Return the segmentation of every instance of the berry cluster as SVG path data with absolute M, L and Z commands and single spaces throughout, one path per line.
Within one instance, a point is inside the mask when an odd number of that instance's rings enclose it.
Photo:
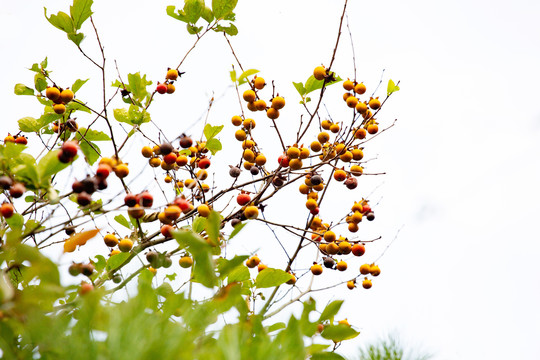
M 60 115 L 65 113 L 66 109 L 66 105 L 74 99 L 74 95 L 73 91 L 68 88 L 63 90 L 55 85 L 54 86 L 46 88 L 45 96 L 54 103 L 53 108 L 55 113 Z

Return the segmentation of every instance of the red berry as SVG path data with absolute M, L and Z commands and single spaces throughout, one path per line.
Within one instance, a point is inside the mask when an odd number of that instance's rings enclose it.
M 354 245 L 353 245 L 351 250 L 354 255 L 357 256 L 362 256 L 365 252 L 365 246 L 362 244 L 356 244 Z
M 70 157 L 66 155 L 64 151 L 60 150 L 57 155 L 58 160 L 63 163 L 70 163 L 73 159 L 73 157 Z
M 13 215 L 14 211 L 13 205 L 10 203 L 8 203 L 6 202 L 2 204 L 0 208 L 0 214 L 5 218 L 9 218 Z
M 177 156 L 176 154 L 171 152 L 171 153 L 168 154 L 163 156 L 163 160 L 166 164 L 170 165 L 175 163 L 177 158 Z
M 193 143 L 192 139 L 188 136 L 183 136 L 180 140 L 180 146 L 185 149 L 190 147 L 194 144 Z
M 165 94 L 167 91 L 167 85 L 163 83 L 158 83 L 157 88 L 156 86 L 156 91 L 161 94 Z
M 137 203 L 137 199 L 135 195 L 131 193 L 128 193 L 124 198 L 124 202 L 126 206 L 130 207 L 134 207 Z
M 72 185 L 72 188 L 73 192 L 78 193 L 80 193 L 84 191 L 84 186 L 82 182 L 77 180 L 75 180 Z
M 288 167 L 289 165 L 289 159 L 286 155 L 282 154 L 284 155 L 279 156 L 278 161 L 279 164 L 284 168 Z
M 140 196 L 138 203 L 144 207 L 151 207 L 153 204 L 153 196 L 147 191 L 145 191 L 138 195 Z
M 242 193 L 237 196 L 237 203 L 242 206 L 244 206 L 245 205 L 251 201 L 251 199 L 250 195 L 245 193 Z
M 76 156 L 79 148 L 77 142 L 73 141 L 67 141 L 62 144 L 62 145 L 61 149 L 65 156 L 68 157 L 72 158 Z
M 77 203 L 81 206 L 86 206 L 90 204 L 91 202 L 91 195 L 83 191 L 84 192 L 79 193 L 77 197 Z
M 162 226 L 160 231 L 162 235 L 168 238 L 172 237 L 172 233 L 171 232 L 173 229 L 174 228 L 170 225 L 166 224 Z
M 20 144 L 27 145 L 27 138 L 24 136 L 17 136 L 15 139 L 15 143 Z
M 182 211 L 186 211 L 191 208 L 189 201 L 188 201 L 184 198 L 179 197 L 181 198 L 179 198 L 174 199 L 174 204 L 178 205 Z
M 101 179 L 106 179 L 109 175 L 112 170 L 112 168 L 107 164 L 101 164 L 98 167 L 97 171 L 96 169 L 96 176 L 100 178 Z
M 14 183 L 10 188 L 9 192 L 12 197 L 17 198 L 21 197 L 26 191 L 24 184 L 20 183 Z
M 207 169 L 211 164 L 211 160 L 205 157 L 201 159 L 200 159 L 198 163 L 198 167 L 202 169 Z
M 362 204 L 362 213 L 368 213 L 372 211 L 372 210 L 369 204 L 365 203 L 367 204 Z

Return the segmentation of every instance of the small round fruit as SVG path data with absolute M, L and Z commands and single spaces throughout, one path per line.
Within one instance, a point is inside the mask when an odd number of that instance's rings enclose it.
M 104 236 L 104 241 L 107 247 L 112 247 L 116 246 L 119 242 L 119 240 L 116 235 L 112 234 L 109 233 Z
M 167 80 L 171 80 L 173 81 L 177 79 L 178 77 L 178 71 L 175 69 L 169 69 L 166 74 L 166 78 Z
M 370 265 L 368 264 L 362 264 L 359 269 L 359 270 L 362 275 L 366 275 L 370 273 Z
M 362 283 L 362 287 L 365 289 L 370 289 L 372 287 L 372 283 L 370 279 L 365 278 Z
M 352 244 L 347 241 L 342 241 L 339 243 L 339 247 L 341 254 L 349 254 L 352 250 Z
M 243 94 L 243 99 L 247 102 L 254 102 L 256 98 L 256 95 L 254 91 L 250 89 L 248 90 L 246 90 Z
M 233 166 L 232 166 L 229 171 L 229 175 L 234 178 L 237 178 L 241 173 L 241 169 L 237 167 Z
M 198 206 L 197 210 L 198 214 L 202 217 L 207 217 L 209 216 L 211 211 L 209 206 L 206 204 L 202 204 Z
M 255 105 L 255 102 L 249 102 L 247 103 L 247 107 L 250 111 L 254 112 L 258 110 L 257 109 Z
M 259 264 L 257 267 L 259 273 L 260 272 L 268 268 L 268 266 L 264 264 L 260 263 Z
M 167 91 L 167 85 L 163 83 L 158 83 L 157 88 L 156 86 L 156 91 L 160 94 L 165 94 Z
M 368 124 L 367 130 L 369 134 L 373 135 L 377 133 L 378 131 L 378 125 L 373 123 L 369 125 Z
M 330 135 L 328 133 L 323 131 L 318 134 L 317 139 L 319 143 L 323 144 L 329 141 L 330 137 Z
M 356 139 L 360 139 L 360 140 L 365 138 L 366 136 L 366 130 L 364 128 L 360 128 L 355 131 L 354 135 Z
M 53 101 L 59 99 L 60 95 L 60 90 L 56 87 L 47 87 L 46 92 L 45 94 L 47 98 Z
M 246 261 L 246 266 L 249 268 L 253 268 L 259 265 L 260 261 L 259 257 L 256 255 L 252 256 Z
M 371 98 L 368 104 L 370 108 L 374 110 L 378 110 L 380 108 L 381 104 L 380 100 L 377 98 Z
M 179 260 L 179 265 L 183 268 L 190 268 L 193 264 L 193 259 L 189 256 L 186 255 L 186 256 L 181 257 Z
M 28 141 L 26 137 L 24 136 L 17 136 L 15 139 L 15 143 L 25 145 L 27 145 Z
M 175 87 L 172 83 L 168 83 L 170 84 L 167 84 L 167 89 L 166 93 L 169 94 L 171 94 L 175 92 Z
M 256 110 L 261 111 L 265 110 L 266 108 L 266 102 L 264 100 L 260 99 L 261 100 L 256 100 L 254 103 Z
M 161 165 L 161 161 L 160 158 L 156 157 L 154 157 L 149 159 L 149 165 L 152 167 L 159 167 Z
M 128 209 L 128 215 L 133 218 L 136 219 L 142 218 L 145 214 L 145 210 L 138 204 L 137 204 L 133 207 Z
M 349 162 L 353 159 L 353 155 L 351 151 L 345 151 L 344 153 L 340 155 L 340 160 L 344 162 Z
M 12 183 L 12 184 L 9 188 L 9 193 L 11 197 L 15 198 L 19 198 L 26 192 L 26 188 L 24 184 L 22 183 Z
M 251 206 L 247 206 L 244 210 L 244 216 L 248 219 L 253 219 L 258 217 L 259 213 L 258 207 L 254 205 L 249 205 Z
M 94 265 L 89 263 L 90 264 L 85 264 L 81 266 L 81 273 L 86 276 L 91 276 L 95 270 L 95 266 Z
M 92 200 L 91 199 L 91 195 L 83 191 L 84 192 L 79 193 L 77 197 L 77 203 L 81 206 L 86 206 L 90 204 Z
M 344 320 L 340 320 L 339 319 L 338 324 L 349 326 L 350 326 L 350 325 L 347 319 L 342 319 Z
M 358 149 L 352 149 L 351 151 L 353 158 L 353 160 L 358 161 L 362 160 L 364 155 L 362 149 L 356 148 Z
M 366 86 L 362 83 L 358 83 L 354 88 L 354 90 L 356 93 L 361 95 L 365 93 L 366 91 Z
M 118 284 L 122 282 L 122 277 L 119 275 L 114 275 L 112 279 L 115 284 Z
M 375 277 L 380 275 L 381 270 L 380 269 L 377 265 L 371 265 L 370 268 L 370 274 Z
M 285 100 L 284 98 L 280 96 L 273 97 L 271 107 L 276 110 L 278 110 L 282 109 L 285 105 Z
M 348 225 L 348 231 L 354 233 L 356 233 L 359 229 L 358 225 L 356 223 L 352 222 L 351 221 Z
M 112 250 L 109 254 L 109 256 L 113 256 L 121 253 L 121 251 L 117 249 Z
M 82 282 L 80 287 L 79 292 L 80 295 L 84 295 L 92 291 L 93 291 L 94 287 L 92 284 L 86 282 Z
M 13 180 L 10 177 L 6 176 L 0 176 L 0 188 L 5 190 L 9 189 L 12 185 L 13 184 Z
M 250 129 L 254 129 L 256 127 L 256 123 L 252 118 L 248 118 L 243 121 L 243 126 L 246 130 Z
M 289 165 L 292 170 L 298 170 L 302 168 L 303 167 L 303 163 L 302 160 L 298 159 L 292 159 L 291 161 L 290 159 Z
M 118 245 L 119 250 L 123 252 L 130 252 L 133 246 L 133 242 L 132 240 L 128 238 L 121 239 Z
M 75 141 L 67 141 L 62 144 L 61 149 L 65 156 L 72 158 L 76 156 L 79 148 L 78 143 Z
M 245 193 L 242 193 L 237 196 L 237 202 L 240 206 L 244 206 L 245 205 L 251 201 L 251 198 L 249 194 Z
M 318 141 L 313 141 L 310 145 L 311 150 L 315 152 L 317 152 L 321 151 L 322 147 L 321 143 Z
M 66 109 L 66 108 L 64 104 L 55 104 L 53 107 L 53 109 L 55 113 L 60 115 L 65 113 Z
M 308 199 L 305 205 L 308 210 L 313 210 L 317 208 L 318 206 L 317 201 L 314 199 Z
M 133 193 L 128 193 L 124 198 L 124 202 L 126 206 L 131 207 L 135 206 L 137 203 L 137 199 L 136 195 L 132 194 Z
M 242 148 L 245 149 L 253 149 L 255 145 L 255 142 L 252 140 L 247 139 L 242 142 Z
M 309 157 L 310 153 L 309 149 L 304 147 L 300 148 L 300 159 L 307 159 Z
M 337 270 L 339 271 L 343 271 L 347 270 L 347 263 L 345 261 L 341 260 L 342 261 L 337 262 L 336 267 Z
M 199 168 L 202 169 L 207 169 L 211 164 L 211 162 L 209 158 L 203 157 L 203 158 L 199 160 L 198 165 Z
M 358 99 L 354 96 L 350 96 L 346 101 L 348 107 L 353 108 L 355 108 L 358 103 Z
M 294 159 L 299 158 L 300 154 L 300 149 L 294 146 L 292 146 L 288 148 L 286 153 L 287 155 L 290 159 Z
M 14 212 L 14 208 L 12 204 L 10 203 L 4 202 L 0 207 L 0 213 L 4 218 L 8 218 L 12 217 Z
M 175 220 L 179 218 L 181 214 L 181 209 L 176 205 L 169 205 L 164 211 L 167 218 L 174 221 Z
M 155 251 L 152 250 L 146 253 L 146 257 L 147 261 L 151 264 L 155 263 L 158 259 L 159 257 L 158 253 Z
M 79 275 L 81 272 L 81 265 L 77 263 L 74 263 L 69 266 L 68 271 L 70 275 L 75 276 Z
M 353 290 L 356 286 L 355 281 L 353 280 L 351 280 L 347 282 L 347 288 L 351 290 Z
M 323 269 L 321 265 L 319 264 L 313 264 L 310 269 L 313 275 L 321 275 L 323 271 Z
M 255 88 L 259 90 L 263 89 L 266 83 L 265 82 L 264 78 L 260 77 L 258 77 L 254 79 L 254 84 Z
M 352 247 L 351 252 L 352 250 L 353 255 L 357 256 L 361 256 L 364 255 L 365 251 L 365 246 L 362 244 L 354 244 Z
M 178 166 L 186 166 L 189 161 L 187 157 L 188 156 L 182 155 L 178 155 L 175 161 Z
M 247 135 L 245 131 L 241 129 L 240 129 L 235 132 L 235 138 L 239 141 L 244 141 L 246 139 Z
M 114 169 L 114 171 L 117 177 L 122 178 L 126 177 L 129 173 L 129 169 L 127 165 L 125 164 L 118 164 Z
M 347 179 L 347 173 L 343 170 L 339 169 L 334 172 L 333 176 L 335 180 L 341 182 Z
M 165 256 L 163 259 L 163 261 L 162 265 L 164 268 L 168 268 L 172 265 L 172 261 L 170 257 L 169 256 Z
M 112 169 L 109 165 L 105 164 L 99 164 L 98 167 L 96 171 L 96 176 L 100 179 L 105 179 L 109 176 Z
M 255 153 L 250 149 L 245 149 L 243 153 L 243 159 L 248 162 L 254 162 L 255 160 Z
M 69 89 L 64 89 L 60 94 L 60 100 L 64 103 L 68 103 L 73 100 L 74 96 L 74 95 L 73 91 Z
M 347 188 L 351 190 L 355 189 L 358 185 L 358 183 L 357 179 L 353 177 L 350 177 L 345 180 L 344 184 Z
M 336 240 L 336 235 L 333 231 L 329 230 L 325 232 L 323 236 L 325 241 L 328 242 L 332 242 Z
M 326 76 L 326 69 L 322 66 L 318 66 L 314 69 L 313 74 L 314 78 L 317 80 L 323 80 Z
M 274 108 L 269 108 L 266 113 L 268 118 L 274 120 L 278 118 L 280 114 L 278 110 Z
M 358 102 L 355 108 L 357 112 L 361 113 L 361 114 L 365 113 L 368 109 L 368 105 L 364 102 Z
M 331 125 L 329 129 L 332 133 L 338 133 L 340 129 L 340 125 L 335 123 Z
M 332 257 L 328 257 L 328 256 L 323 258 L 323 263 L 326 268 L 328 268 L 333 269 L 333 268 L 335 265 L 335 261 Z
M 234 126 L 238 126 L 242 125 L 243 121 L 241 117 L 237 115 L 236 115 L 231 118 L 231 121 Z
M 368 221 L 373 221 L 375 218 L 375 216 L 373 212 L 368 212 L 370 213 L 367 213 L 366 217 Z
M 339 246 L 334 242 L 332 242 L 328 244 L 326 248 L 327 253 L 332 255 L 340 253 L 339 252 Z
M 180 140 L 180 146 L 184 149 L 190 148 L 193 144 L 193 140 L 188 136 L 183 136 Z
M 259 166 L 261 166 L 265 165 L 266 161 L 267 161 L 266 157 L 262 154 L 258 154 L 255 159 L 255 163 Z
M 354 88 L 354 84 L 351 80 L 347 79 L 347 80 L 343 82 L 343 88 L 347 91 L 352 91 Z
M 287 168 L 289 165 L 289 158 L 285 155 L 283 154 L 278 157 L 278 162 L 283 168 Z
M 321 125 L 322 129 L 326 130 L 330 130 L 330 126 L 331 127 L 333 123 L 329 120 L 323 120 L 321 123 Z

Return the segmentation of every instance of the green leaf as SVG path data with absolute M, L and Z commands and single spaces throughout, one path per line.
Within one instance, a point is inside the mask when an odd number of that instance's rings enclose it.
M 84 80 L 78 79 L 77 79 L 73 84 L 71 88 L 71 89 L 75 94 L 89 79 Z
M 121 225 L 129 229 L 132 229 L 133 227 L 131 223 L 122 215 L 121 214 L 116 216 L 115 215 L 114 220 L 117 222 Z
M 14 93 L 17 95 L 34 95 L 34 91 L 33 89 L 28 87 L 23 84 L 16 84 L 14 88 Z
M 185 14 L 177 12 L 175 6 L 169 5 L 171 6 L 167 6 L 166 11 L 167 15 L 168 15 L 176 19 L 184 22 L 188 22 L 187 18 L 185 15 Z
M 84 38 L 84 34 L 80 33 L 69 33 L 67 38 L 74 42 L 78 47 Z
M 313 353 L 311 357 L 309 358 L 312 360 L 346 360 L 344 357 L 334 352 L 320 352 L 316 353 Z
M 339 324 L 337 325 L 332 325 L 326 326 L 321 335 L 324 338 L 335 342 L 339 342 L 345 340 L 351 339 L 361 334 L 355 330 L 351 327 L 345 324 Z
M 5 218 L 6 221 L 12 230 L 22 230 L 22 227 L 24 223 L 24 219 L 23 216 L 17 213 L 15 213 L 9 218 Z
M 15 158 L 19 157 L 22 152 L 25 148 L 25 146 L 21 144 L 11 143 L 13 142 L 6 142 L 8 143 L 4 143 L 4 150 L 3 154 L 5 158 Z
M 233 70 L 231 71 L 230 72 L 230 77 L 232 82 L 236 82 L 237 80 L 236 76 L 236 72 L 237 71 Z
M 317 353 L 321 352 L 329 347 L 331 345 L 319 344 L 313 344 L 309 346 L 305 349 L 307 350 L 309 354 Z
M 48 84 L 47 83 L 45 76 L 41 73 L 36 73 L 34 77 L 34 85 L 36 90 L 40 92 L 46 89 Z M 48 101 L 50 100 L 45 100 Z
M 172 294 L 174 294 L 174 291 L 169 283 L 165 282 L 164 281 L 156 290 L 157 294 L 161 296 L 166 298 Z
M 190 24 L 187 24 L 187 29 L 188 33 L 192 35 L 197 34 L 201 32 L 203 28 L 202 26 L 198 27 L 194 25 Z
M 230 272 L 227 279 L 228 279 L 228 283 L 238 282 L 242 282 L 247 280 L 250 279 L 250 275 L 249 270 L 246 266 L 238 266 Z
M 222 146 L 221 142 L 217 139 L 215 138 L 209 139 L 206 143 L 205 147 L 209 150 L 211 151 L 212 155 L 215 155 L 218 151 L 222 150 Z
M 213 288 L 217 282 L 217 278 L 214 269 L 213 259 L 211 254 L 212 248 L 208 243 L 197 234 L 191 231 L 180 230 L 182 231 L 173 231 L 173 236 L 177 241 L 181 247 L 186 248 L 192 254 L 194 259 L 193 276 L 193 281 L 198 282 L 207 287 Z
M 74 6 L 70 6 L 70 12 L 73 23 L 76 30 L 80 29 L 85 20 L 89 18 L 92 14 L 91 8 L 93 1 L 91 0 L 74 0 L 73 5 Z
M 58 153 L 62 150 L 52 150 L 47 153 L 43 158 L 41 158 L 37 166 L 37 171 L 41 180 L 43 186 L 45 186 L 44 182 L 48 183 L 48 180 L 51 175 L 55 174 L 68 167 L 71 164 L 63 163 L 58 160 Z
M 233 230 L 229 236 L 229 240 L 230 240 L 238 234 L 247 224 L 248 223 L 241 223 L 237 225 L 236 225 Z
M 206 225 L 206 218 L 198 216 L 197 215 L 193 221 L 192 228 L 193 232 L 200 233 L 205 229 Z
M 307 94 L 311 92 L 322 88 L 324 83 L 325 86 L 329 86 L 336 83 L 343 81 L 340 77 L 335 75 L 336 76 L 336 80 L 332 81 L 327 81 L 326 84 L 324 80 L 319 80 L 315 79 L 313 75 L 311 75 L 306 82 L 305 86 L 305 90 L 306 90 L 305 94 Z
M 214 31 L 217 32 L 224 32 L 229 35 L 232 36 L 234 36 L 238 34 L 238 30 L 235 25 L 231 23 L 229 26 L 225 26 L 227 27 L 218 24 L 215 28 Z
M 39 127 L 42 128 L 48 125 L 54 121 L 62 117 L 62 115 L 59 115 L 55 113 L 47 113 L 43 115 L 38 119 Z
M 213 138 L 218 134 L 221 132 L 224 127 L 224 125 L 218 126 L 213 126 L 209 124 L 206 124 L 204 128 L 203 132 L 207 140 L 209 140 Z
M 237 0 L 212 0 L 212 10 L 214 15 L 216 19 L 223 19 L 227 16 L 232 13 L 237 4 Z
M 211 9 L 209 7 L 205 6 L 203 10 L 201 12 L 201 17 L 206 21 L 209 23 L 213 22 L 214 16 Z
M 302 82 L 298 82 L 298 83 L 293 82 L 293 84 L 298 92 L 302 97 L 306 94 L 306 90 Z
M 25 229 L 23 235 L 23 237 L 27 236 L 30 233 L 39 229 L 44 229 L 45 227 L 40 224 L 41 223 L 37 221 L 32 219 L 29 219 L 25 224 Z
M 393 80 L 390 79 L 388 83 L 387 90 L 387 96 L 388 96 L 393 93 L 400 90 L 400 87 L 395 84 Z
M 84 139 L 88 140 L 89 141 L 107 141 L 112 139 L 105 133 L 101 131 L 90 129 L 83 128 L 79 128 L 79 129 L 75 137 L 79 142 L 84 141 L 83 139 L 82 141 L 83 136 L 81 135 L 84 135 Z
M 277 322 L 279 323 L 275 323 L 269 326 L 267 330 L 268 332 L 272 332 L 277 330 L 284 329 L 286 326 L 286 324 L 282 322 Z
M 146 80 L 146 75 L 142 76 L 142 78 L 139 72 L 132 74 L 128 74 L 128 85 L 126 85 L 127 90 L 131 92 L 133 97 L 141 102 L 145 97 L 150 96 L 146 88 L 146 87 L 152 84 L 152 81 Z
M 337 314 L 341 307 L 343 303 L 343 300 L 337 300 L 328 304 L 323 311 L 319 319 L 319 322 L 322 322 L 326 320 L 330 320 Z
M 185 0 L 185 2 L 183 10 L 189 23 L 195 24 L 200 17 L 202 12 L 205 7 L 204 1 L 202 0 Z
M 38 63 L 34 63 L 29 70 L 40 73 L 41 71 L 40 65 Z
M 40 125 L 40 121 L 32 117 L 25 117 L 19 120 L 18 121 L 19 129 L 24 132 L 36 132 L 40 130 L 42 126 Z
M 48 65 L 48 61 L 47 56 L 40 64 L 41 69 L 46 69 L 46 68 Z
M 122 252 L 121 253 L 113 255 L 108 259 L 106 267 L 107 271 L 112 271 L 110 270 L 116 269 L 120 266 L 130 257 L 130 253 L 124 252 L 126 253 Z
M 81 150 L 84 155 L 87 162 L 91 165 L 92 165 L 99 159 L 101 151 L 100 149 L 94 142 L 82 140 L 79 144 L 79 146 Z
M 39 187 L 39 176 L 37 171 L 35 159 L 29 154 L 25 153 L 21 153 L 18 160 L 19 165 L 18 165 L 11 169 L 13 174 L 22 178 L 26 181 L 30 183 L 35 187 Z
M 104 256 L 100 255 L 96 255 L 96 261 L 94 261 L 95 270 L 99 272 L 106 268 L 106 262 L 107 262 Z
M 141 108 L 135 105 L 130 105 L 128 112 L 130 123 L 140 125 L 144 123 L 150 122 L 151 118 L 150 119 L 150 114 L 143 108 Z
M 222 258 L 218 259 L 218 264 L 217 269 L 220 274 L 221 279 L 222 278 L 226 277 L 230 273 L 238 267 L 243 265 L 241 264 L 250 257 L 246 255 L 238 255 L 233 258 L 229 260 L 224 258 Z
M 256 287 L 261 288 L 266 288 L 278 286 L 288 281 L 293 277 L 288 273 L 280 269 L 267 268 L 258 273 L 255 283 Z
M 72 20 L 70 16 L 64 12 L 59 12 L 55 15 L 53 14 L 52 13 L 50 17 L 47 17 L 47 10 L 48 9 L 44 8 L 45 14 L 45 16 L 50 23 L 54 26 L 63 31 L 69 34 L 70 33 L 74 33 L 74 25 Z
M 129 118 L 129 114 L 127 109 L 121 108 L 123 109 L 114 109 L 113 112 L 114 116 L 117 121 L 127 123 L 133 125 Z
M 250 69 L 243 72 L 238 79 L 239 83 L 240 83 L 244 80 L 249 76 L 253 75 L 259 72 L 259 70 L 254 69 Z
M 91 111 L 88 107 L 83 104 L 79 103 L 75 101 L 70 101 L 66 106 L 66 112 L 75 111 L 82 111 L 87 113 L 91 113 Z

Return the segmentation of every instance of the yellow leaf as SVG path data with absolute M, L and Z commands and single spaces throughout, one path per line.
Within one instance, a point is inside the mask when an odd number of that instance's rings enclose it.
M 92 238 L 96 236 L 99 231 L 99 229 L 96 229 L 92 230 L 86 231 L 79 233 L 73 235 L 65 241 L 64 246 L 64 252 L 73 252 L 75 249 L 77 245 L 81 246 L 86 244 L 87 241 Z

